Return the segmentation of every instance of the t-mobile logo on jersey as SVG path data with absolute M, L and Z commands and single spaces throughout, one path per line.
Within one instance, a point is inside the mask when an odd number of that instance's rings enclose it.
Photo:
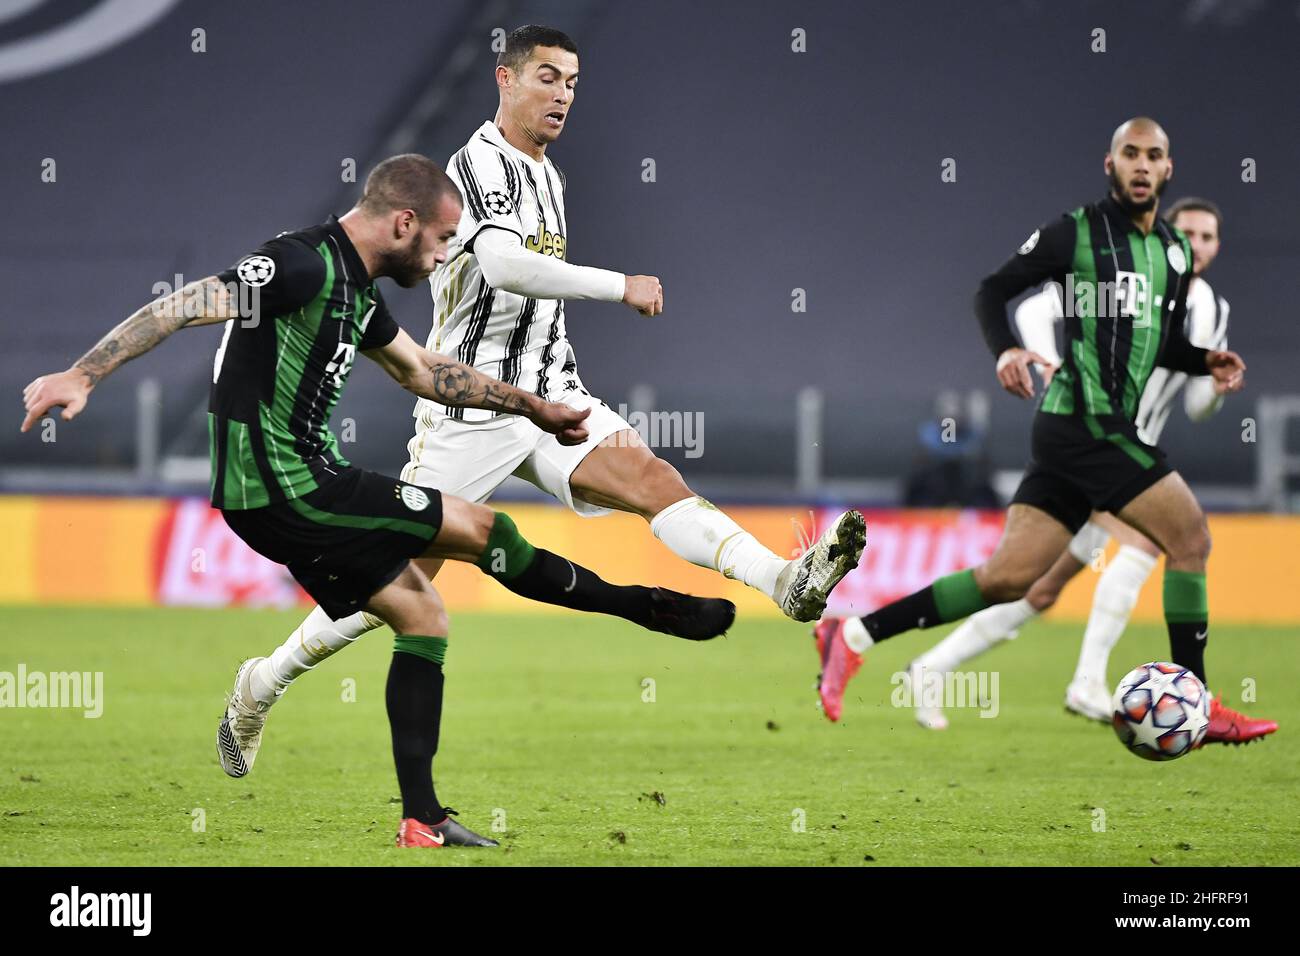
M 341 389 L 349 374 L 356 355 L 356 347 L 348 343 L 339 342 L 333 357 L 326 367 L 326 375 L 332 376 L 332 382 L 335 388 Z

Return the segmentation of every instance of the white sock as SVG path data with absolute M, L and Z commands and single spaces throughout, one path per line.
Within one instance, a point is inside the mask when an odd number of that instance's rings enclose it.
M 369 631 L 383 625 L 383 621 L 367 612 L 359 612 L 334 622 L 318 605 L 286 641 L 253 669 L 249 676 L 249 686 L 255 699 L 264 703 L 273 703 L 293 680 Z
M 1157 558 L 1129 545 L 1122 545 L 1115 557 L 1104 570 L 1096 587 L 1091 610 L 1082 643 L 1074 680 L 1080 682 L 1094 682 L 1108 687 L 1106 676 L 1109 653 L 1123 632 L 1143 586 L 1158 562 Z
M 845 643 L 855 653 L 861 654 L 874 644 L 874 640 L 870 635 L 860 617 L 850 617 L 843 622 L 843 635 Z
M 760 543 L 721 510 L 703 498 L 691 497 L 675 503 L 654 516 L 650 524 L 652 533 L 676 554 L 691 563 L 718 571 L 728 578 L 736 579 L 774 599 L 777 578 L 788 563 Z
M 938 644 L 916 659 L 925 668 L 947 673 L 955 670 L 963 663 L 986 651 L 998 642 L 1013 639 L 1021 626 L 1039 615 L 1026 599 L 992 606 L 967 618 L 961 625 Z

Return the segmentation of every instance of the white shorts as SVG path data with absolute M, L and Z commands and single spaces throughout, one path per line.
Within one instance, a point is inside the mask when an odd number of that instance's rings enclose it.
M 469 423 L 441 416 L 417 420 L 416 433 L 408 444 L 410 460 L 399 475 L 403 481 L 427 487 L 477 503 L 483 503 L 511 474 L 527 480 L 582 516 L 592 517 L 610 513 L 609 509 L 574 500 L 569 482 L 571 475 L 584 458 L 605 439 L 618 432 L 632 428 L 624 418 L 583 390 L 567 392 L 560 400 L 579 409 L 591 407 L 591 415 L 584 421 L 590 435 L 583 443 L 567 447 L 523 417 L 508 415 L 487 422 Z

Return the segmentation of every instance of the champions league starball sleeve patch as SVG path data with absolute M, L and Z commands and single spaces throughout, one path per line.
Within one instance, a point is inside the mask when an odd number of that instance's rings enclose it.
M 499 191 L 491 191 L 484 196 L 484 203 L 488 211 L 495 216 L 503 216 L 510 215 L 514 210 L 514 204 L 506 193 Z
M 257 254 L 251 255 L 240 261 L 236 268 L 236 273 L 241 282 L 251 287 L 258 287 L 265 286 L 274 277 L 276 269 L 275 261 L 266 255 Z

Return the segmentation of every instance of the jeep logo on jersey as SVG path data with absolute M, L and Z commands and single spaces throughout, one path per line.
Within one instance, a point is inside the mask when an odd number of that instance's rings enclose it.
M 236 268 L 238 278 L 246 285 L 252 287 L 260 287 L 266 285 L 273 277 L 275 273 L 275 261 L 268 257 L 263 255 L 252 255 L 241 261 Z
M 557 233 L 553 233 L 540 226 L 537 234 L 527 237 L 525 245 L 529 250 L 545 255 L 551 255 L 562 260 L 565 258 L 565 237 Z
M 1018 249 L 1018 254 L 1025 255 L 1034 249 L 1040 237 L 1040 230 L 1036 229 Z
M 400 489 L 399 497 L 404 505 L 410 510 L 417 512 L 422 511 L 430 505 L 430 499 L 426 492 L 416 487 L 404 484 Z
M 508 195 L 500 191 L 492 191 L 485 194 L 484 201 L 487 208 L 494 216 L 506 216 L 513 212 L 513 203 Z
M 1170 265 L 1180 276 L 1184 273 L 1187 267 L 1187 260 L 1182 246 L 1178 244 L 1172 244 L 1167 247 L 1167 257 Z

